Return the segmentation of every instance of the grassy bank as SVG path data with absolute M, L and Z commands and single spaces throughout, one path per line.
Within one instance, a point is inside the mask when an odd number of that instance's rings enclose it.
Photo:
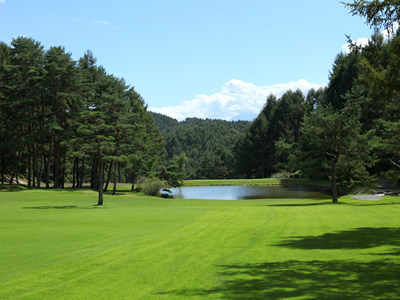
M 0 299 L 210 299 L 230 298 L 235 299 L 321 298 L 328 299 L 355 299 L 376 298 L 395 299 L 400 297 L 400 201 L 398 197 L 389 197 L 379 201 L 356 201 L 347 196 L 341 199 L 342 204 L 336 205 L 320 200 L 278 200 L 225 201 L 166 199 L 138 196 L 123 191 L 117 196 L 106 195 L 104 207 L 96 206 L 96 193 L 88 190 L 74 191 L 70 190 L 60 191 L 26 190 L 0 193 Z
M 300 179 L 294 179 L 290 178 L 286 179 L 272 178 L 264 178 L 262 179 L 225 179 L 203 180 L 188 180 L 184 182 L 184 186 L 202 186 L 235 185 L 257 185 L 261 186 L 274 185 L 316 185 L 324 187 L 330 187 L 330 181 L 323 181 Z

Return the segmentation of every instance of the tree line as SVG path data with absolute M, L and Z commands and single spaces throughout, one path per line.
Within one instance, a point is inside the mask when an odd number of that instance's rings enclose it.
M 7 173 L 10 183 L 22 175 L 27 182 L 28 187 L 46 187 L 63 188 L 66 182 L 72 182 L 73 188 L 80 188 L 84 182 L 90 182 L 91 188 L 99 191 L 99 205 L 103 202 L 102 192 L 107 189 L 110 182 L 114 183 L 114 194 L 116 189 L 116 182 L 134 182 L 137 175 L 146 175 L 156 171 L 164 157 L 163 141 L 142 97 L 122 79 L 107 73 L 104 67 L 96 65 L 96 59 L 91 51 L 87 51 L 78 61 L 74 61 L 64 47 L 51 47 L 47 50 L 37 41 L 31 38 L 19 37 L 12 40 L 11 45 L 0 43 L 0 159 L 1 184 L 5 183 Z
M 400 4 L 394 1 L 359 1 L 347 5 L 354 15 L 360 15 L 366 18 L 368 24 L 376 30 L 366 45 L 362 47 L 353 43 L 349 37 L 349 54 L 339 53 L 334 61 L 332 70 L 329 75 L 329 83 L 327 87 L 319 90 L 312 90 L 305 96 L 299 91 L 289 91 L 280 98 L 269 96 L 263 109 L 236 145 L 235 152 L 239 174 L 248 177 L 264 177 L 279 172 L 310 178 L 330 179 L 332 183 L 333 202 L 337 202 L 338 188 L 348 190 L 358 185 L 366 186 L 380 179 L 388 179 L 396 184 L 400 176 L 400 93 L 400 33 L 393 25 L 399 21 L 398 14 Z M 380 25 L 389 31 L 389 36 L 379 32 Z

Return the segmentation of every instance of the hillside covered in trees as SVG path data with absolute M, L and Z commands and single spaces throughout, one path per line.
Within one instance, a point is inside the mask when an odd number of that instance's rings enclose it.
M 233 153 L 233 149 L 240 136 L 250 126 L 251 122 L 245 121 L 230 121 L 192 118 L 188 118 L 184 121 L 180 122 L 167 116 L 156 113 L 152 113 L 156 124 L 159 126 L 161 134 L 165 142 L 166 158 L 169 162 L 180 156 L 186 161 L 185 179 L 201 179 L 208 178 L 212 179 L 231 178 L 237 177 L 235 161 Z

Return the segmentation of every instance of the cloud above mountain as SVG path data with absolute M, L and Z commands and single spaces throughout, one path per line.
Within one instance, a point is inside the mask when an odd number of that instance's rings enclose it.
M 194 99 L 182 102 L 182 104 L 175 106 L 167 106 L 159 108 L 151 107 L 148 110 L 169 116 L 180 121 L 190 117 L 231 120 L 244 119 L 248 120 L 256 117 L 261 110 L 266 101 L 267 97 L 272 94 L 278 97 L 282 96 L 287 91 L 300 89 L 303 93 L 307 93 L 311 89 L 318 89 L 325 85 L 310 83 L 304 79 L 294 82 L 273 85 L 259 86 L 236 79 L 230 79 L 222 88 L 220 92 L 210 95 L 197 95 Z

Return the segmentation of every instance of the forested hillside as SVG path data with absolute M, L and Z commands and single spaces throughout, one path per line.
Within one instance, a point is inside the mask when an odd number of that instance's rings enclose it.
M 239 176 L 250 177 L 265 177 L 277 172 L 312 178 L 332 180 L 333 198 L 337 202 L 337 188 L 350 189 L 358 185 L 365 186 L 381 179 L 388 179 L 395 185 L 400 177 L 400 86 L 398 81 L 400 74 L 400 31 L 393 30 L 394 34 L 388 37 L 376 32 L 364 48 L 353 45 L 350 54 L 339 53 L 334 62 L 327 87 L 318 91 L 312 90 L 305 96 L 299 91 L 289 91 L 278 99 L 272 95 L 268 98 L 264 108 L 237 144 L 235 151 Z
M 107 189 L 108 182 L 133 181 L 137 174 L 147 175 L 158 169 L 164 156 L 162 139 L 142 97 L 122 79 L 107 73 L 104 67 L 96 65 L 96 59 L 89 50 L 78 61 L 73 61 L 70 54 L 62 47 L 52 47 L 47 50 L 37 41 L 30 38 L 18 37 L 11 42 L 11 46 L 0 43 L 0 159 L 1 183 L 5 182 L 5 175 L 10 176 L 9 181 L 18 180 L 18 176 L 24 176 L 28 187 L 54 186 L 54 188 L 63 188 L 65 182 L 72 182 L 73 187 L 81 187 L 84 182 L 90 182 L 92 188 L 99 190 L 99 204 L 103 203 L 101 196 L 103 189 Z
M 186 171 L 186 178 L 191 179 L 210 178 L 208 179 L 232 178 L 237 176 L 235 160 L 233 154 L 233 148 L 240 136 L 248 127 L 251 123 L 247 121 L 231 121 L 191 118 L 181 122 L 161 114 L 153 113 L 154 118 L 156 123 L 159 127 L 165 142 L 165 146 L 167 154 L 167 160 L 171 161 L 175 157 L 182 155 L 187 156 Z

